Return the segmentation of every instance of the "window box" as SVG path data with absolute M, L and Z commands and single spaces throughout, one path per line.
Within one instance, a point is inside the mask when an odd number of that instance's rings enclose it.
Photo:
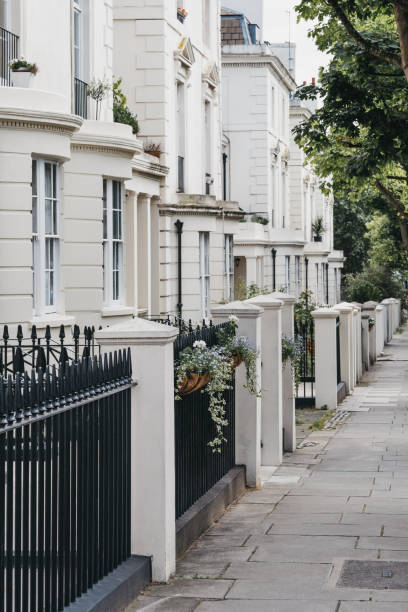
M 188 14 L 186 10 L 182 8 L 178 8 L 177 11 L 177 19 L 183 24 Z

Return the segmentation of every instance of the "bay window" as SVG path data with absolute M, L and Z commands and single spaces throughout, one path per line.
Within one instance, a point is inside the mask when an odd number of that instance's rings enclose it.
M 209 250 L 209 232 L 199 232 L 199 247 L 200 269 L 200 288 L 201 310 L 201 318 L 206 319 L 210 316 L 210 273 Z
M 234 268 L 233 245 L 233 235 L 225 235 L 224 240 L 225 272 L 225 297 L 228 301 L 232 301 L 234 297 Z
M 57 311 L 59 282 L 59 252 L 60 244 L 59 227 L 60 223 L 59 216 L 60 203 L 59 192 L 59 166 L 57 162 L 39 159 L 33 159 L 32 164 L 32 221 L 33 273 L 33 305 L 35 314 L 38 315 Z
M 103 184 L 103 249 L 104 271 L 104 300 L 105 306 L 110 306 L 123 303 L 123 277 L 124 261 L 123 250 L 124 246 L 123 241 L 123 186 L 121 181 L 116 180 L 104 179 Z

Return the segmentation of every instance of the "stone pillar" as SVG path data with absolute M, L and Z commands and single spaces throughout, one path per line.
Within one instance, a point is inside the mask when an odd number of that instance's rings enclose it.
M 393 333 L 392 322 L 392 300 L 390 299 L 386 299 L 381 302 L 382 305 L 386 307 L 386 326 L 385 341 L 387 345 L 390 341 L 391 341 Z
M 384 318 L 386 310 L 385 306 L 380 304 L 376 308 L 376 352 L 377 356 L 383 353 L 384 345 L 384 331 L 385 327 L 384 322 Z
M 96 332 L 95 337 L 104 352 L 130 347 L 132 356 L 133 378 L 138 384 L 132 389 L 131 408 L 131 554 L 152 556 L 152 581 L 165 582 L 174 573 L 176 560 L 175 533 L 174 390 L 173 342 L 178 333 L 177 329 L 137 318 Z
M 338 310 L 330 308 L 321 308 L 314 311 L 312 315 L 315 321 L 315 381 L 316 407 L 321 407 L 326 405 L 329 410 L 334 410 L 337 406 L 337 360 L 336 337 L 336 324 L 337 318 L 340 314 Z
M 365 370 L 368 370 L 370 366 L 369 341 L 369 333 L 368 326 L 369 314 L 366 312 L 362 312 L 362 356 L 363 366 Z
M 376 324 L 370 330 L 369 326 L 369 356 L 371 365 L 375 363 L 377 357 L 376 348 Z M 378 306 L 378 302 L 372 301 L 367 301 L 362 306 L 362 311 L 368 314 L 370 318 L 374 319 L 376 322 L 376 307 Z
M 353 306 L 346 303 L 341 303 L 334 306 L 340 313 L 340 364 L 341 380 L 345 383 L 347 393 L 351 393 L 354 389 L 354 353 L 353 330 Z
M 236 417 L 235 422 L 236 432 L 235 457 L 237 465 L 245 465 L 247 485 L 254 488 L 260 486 L 261 446 L 261 398 L 250 394 L 243 386 L 246 382 L 246 375 L 245 366 L 242 365 L 236 369 L 236 403 L 235 407 Z M 237 334 L 247 337 L 249 342 L 259 353 L 257 364 L 257 370 L 258 388 L 261 389 L 261 318 L 264 309 L 248 302 L 235 301 L 231 303 L 214 307 L 211 312 L 213 321 L 217 324 L 226 321 L 230 315 L 236 315 L 239 319 Z
M 283 446 L 282 437 L 282 368 L 281 349 L 282 327 L 282 311 L 283 301 L 274 299 L 269 295 L 261 295 L 246 301 L 246 303 L 254 304 L 264 309 L 262 317 L 262 346 L 261 350 L 262 364 L 262 398 L 261 421 L 261 463 L 268 466 L 279 465 L 282 461 Z
M 353 304 L 354 336 L 355 356 L 354 360 L 355 368 L 355 383 L 357 384 L 361 378 L 362 374 L 362 358 L 361 335 L 361 308 L 355 304 Z
M 282 405 L 283 427 L 283 450 L 290 453 L 296 449 L 296 426 L 295 403 L 295 390 L 294 385 L 293 370 L 290 364 L 286 364 L 283 369 L 283 392 Z M 283 301 L 282 320 L 282 335 L 292 338 L 294 337 L 294 306 L 296 302 L 296 298 L 285 293 L 275 292 L 269 296 Z

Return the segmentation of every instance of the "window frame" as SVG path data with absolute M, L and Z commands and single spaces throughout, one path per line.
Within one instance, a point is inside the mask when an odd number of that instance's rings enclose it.
M 233 242 L 233 234 L 224 234 L 224 252 L 225 274 L 225 298 L 229 301 L 233 301 L 234 297 L 234 265 Z
M 84 81 L 84 15 L 83 8 L 81 5 L 81 0 L 72 0 L 73 20 L 73 51 L 74 73 L 74 77 Z M 78 43 L 76 43 L 76 25 L 78 25 Z M 78 67 L 77 64 L 77 56 L 78 58 Z M 76 15 L 78 19 L 76 22 Z
M 59 308 L 60 276 L 60 260 L 61 194 L 60 163 L 55 160 L 33 157 L 32 162 L 32 274 L 33 282 L 33 313 L 38 316 L 46 314 L 58 313 Z M 51 165 L 50 182 L 51 194 L 46 193 L 46 165 Z M 47 206 L 49 209 L 51 216 L 48 222 L 51 223 L 51 231 L 47 232 Z
M 125 255 L 124 223 L 125 207 L 125 202 L 124 197 L 125 193 L 123 181 L 117 179 L 103 178 L 103 237 L 102 241 L 103 245 L 103 287 L 104 291 L 103 300 L 105 307 L 120 306 L 124 305 L 125 299 L 124 269 Z M 118 232 L 118 236 L 114 236 L 115 230 L 115 212 L 119 220 L 117 227 Z M 116 186 L 119 186 L 119 198 L 115 201 L 114 195 Z M 120 201 L 120 207 L 113 207 Z M 115 266 L 115 259 L 117 263 Z
M 199 256 L 200 278 L 200 301 L 201 319 L 208 319 L 210 314 L 210 232 L 199 232 Z

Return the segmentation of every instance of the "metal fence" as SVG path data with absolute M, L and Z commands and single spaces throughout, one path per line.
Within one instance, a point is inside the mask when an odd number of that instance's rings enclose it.
M 197 391 L 180 399 L 175 401 L 175 461 L 176 483 L 176 519 L 182 515 L 201 497 L 223 477 L 235 464 L 235 381 L 233 381 L 230 389 L 225 393 L 226 407 L 226 417 L 228 421 L 228 426 L 224 428 L 225 442 L 220 453 L 214 453 L 208 443 L 215 436 L 215 428 L 208 411 L 208 395 Z M 204 340 L 209 347 L 217 344 L 217 331 L 226 324 L 204 326 L 179 335 L 174 344 L 174 356 L 176 365 L 182 349 L 192 345 L 197 340 Z
M 11 77 L 11 71 L 8 64 L 14 59 L 18 58 L 19 54 L 19 37 L 0 26 L 0 86 L 12 86 Z
M 296 391 L 296 398 L 295 402 L 297 408 L 311 407 L 315 405 L 315 327 L 313 319 L 307 321 L 301 322 L 295 318 L 294 323 L 295 339 L 302 338 L 302 354 L 300 366 L 300 383 Z
M 49 367 L 28 373 L 0 377 L 0 612 L 11 612 L 47 610 L 51 612 L 62 610 L 130 556 L 130 403 L 131 369 L 130 350 L 92 358 L 87 357 L 75 363 Z
M 74 79 L 74 96 L 75 110 L 75 114 L 80 116 L 85 119 L 89 118 L 88 117 L 88 84 L 76 77 Z
M 16 336 L 11 338 L 8 326 L 4 324 L 2 338 L 0 342 L 0 375 L 16 374 L 18 372 L 23 373 L 27 368 L 44 369 L 48 365 L 63 365 L 67 362 L 78 361 L 80 357 L 92 357 L 100 352 L 99 346 L 95 344 L 94 337 L 95 327 L 84 327 L 82 334 L 78 325 L 73 325 L 72 338 L 66 338 L 65 326 L 61 325 L 57 334 L 53 336 L 49 325 L 46 326 L 44 336 L 38 333 L 35 324 L 31 330 L 30 337 L 24 337 L 21 325 L 18 325 Z

